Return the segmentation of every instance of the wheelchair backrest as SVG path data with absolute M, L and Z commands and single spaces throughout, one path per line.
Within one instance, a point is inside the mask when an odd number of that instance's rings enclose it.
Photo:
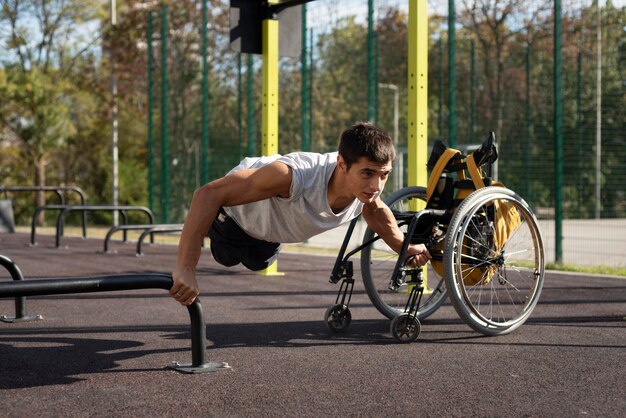
M 448 147 L 440 140 L 436 141 L 428 161 L 428 168 L 431 172 L 427 189 L 427 208 L 454 210 L 463 199 L 476 189 L 491 185 L 491 167 L 497 158 L 497 151 L 495 145 L 495 134 L 491 131 L 481 146 L 469 155 L 465 155 L 461 151 Z M 485 176 L 482 169 L 485 165 L 488 171 Z

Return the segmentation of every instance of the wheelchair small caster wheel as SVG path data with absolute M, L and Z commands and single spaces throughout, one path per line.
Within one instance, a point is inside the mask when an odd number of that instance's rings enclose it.
M 351 320 L 351 313 L 349 309 L 346 305 L 341 304 L 337 304 L 330 307 L 326 310 L 325 315 L 325 324 L 329 330 L 336 333 L 344 331 L 350 324 Z
M 393 336 L 398 342 L 407 343 L 415 341 L 419 337 L 421 330 L 421 325 L 418 319 L 413 315 L 407 313 L 403 313 L 394 318 L 391 323 L 391 332 Z

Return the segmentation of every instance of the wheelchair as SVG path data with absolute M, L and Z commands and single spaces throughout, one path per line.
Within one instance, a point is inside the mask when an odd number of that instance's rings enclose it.
M 366 229 L 362 243 L 348 252 L 348 246 L 358 218 L 350 223 L 330 276 L 330 283 L 341 283 L 335 303 L 326 310 L 324 320 L 331 332 L 341 332 L 348 328 L 352 318 L 349 305 L 354 287 L 353 256 L 360 253 L 361 276 L 367 295 L 378 311 L 391 320 L 390 330 L 396 341 L 408 343 L 417 340 L 421 331 L 421 321 L 434 313 L 449 297 L 452 305 L 463 321 L 477 332 L 490 336 L 507 334 L 518 328 L 529 318 L 539 299 L 544 279 L 544 247 L 537 220 L 531 208 L 518 194 L 491 179 L 492 164 L 497 157 L 494 134 L 490 133 L 482 146 L 469 156 L 448 148 L 439 141 L 434 146 L 428 164 L 431 174 L 428 188 L 418 186 L 406 187 L 394 192 L 385 200 L 405 237 L 400 255 L 396 254 L 370 228 Z M 409 244 L 425 244 L 432 256 L 427 274 L 420 268 L 413 268 L 406 254 Z M 468 168 L 472 179 L 467 179 L 464 173 Z M 450 160 L 441 161 L 444 153 Z M 482 172 L 483 165 L 487 172 L 485 177 Z

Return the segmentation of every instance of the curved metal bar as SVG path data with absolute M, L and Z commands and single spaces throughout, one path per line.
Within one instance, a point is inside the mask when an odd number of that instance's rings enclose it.
M 154 216 L 151 210 L 144 206 L 131 206 L 109 205 L 88 205 L 84 206 L 67 206 L 60 208 L 61 210 L 57 218 L 57 223 L 55 239 L 55 247 L 60 247 L 60 239 L 63 233 L 66 214 L 73 211 L 131 211 L 138 211 L 143 212 L 149 217 L 149 223 L 154 223 Z
M 60 192 L 70 188 L 58 186 L 0 186 L 0 191 L 4 192 L 6 197 L 8 192 L 31 192 L 35 191 L 54 192 L 59 199 L 59 204 L 64 205 L 65 201 L 64 195 Z
M 182 229 L 182 224 L 127 224 L 125 225 L 119 225 L 111 227 L 107 233 L 104 240 L 104 253 L 108 252 L 109 248 L 109 243 L 114 233 L 120 231 L 145 230 L 153 228 L 164 227 L 179 227 Z M 152 232 L 150 235 L 150 242 L 154 244 L 154 238 Z
M 118 231 L 139 230 L 144 230 L 151 227 L 153 225 L 118 225 L 110 228 L 105 237 L 104 242 L 104 252 L 106 253 L 108 252 L 109 242 L 113 234 Z M 125 238 L 123 241 L 126 242 Z
M 80 187 L 74 186 L 0 186 L 0 191 L 7 195 L 8 192 L 36 192 L 40 191 L 49 192 L 54 192 L 57 196 L 59 200 L 59 205 L 63 206 L 66 205 L 66 200 L 63 192 L 70 191 L 77 193 L 79 196 L 80 204 L 84 206 L 85 204 L 85 196 L 84 192 Z M 86 237 L 86 213 L 83 212 L 82 217 L 82 227 L 83 237 Z
M 26 314 L 26 299 L 23 295 L 19 297 L 15 297 L 15 317 L 8 317 L 4 315 L 0 315 L 0 321 L 5 322 L 27 322 L 42 319 L 41 315 L 30 316 Z M 23 274 L 17 265 L 8 257 L 0 255 L 0 265 L 4 267 L 10 274 L 13 280 L 21 281 L 24 280 Z
M 36 279 L 24 281 L 0 282 L 0 297 L 17 297 L 82 293 L 134 290 L 152 288 L 170 289 L 172 285 L 172 278 L 170 274 L 160 273 L 146 273 L 142 274 L 125 274 L 91 277 L 82 277 L 51 279 Z M 171 366 L 176 370 L 188 373 L 194 373 L 226 369 L 231 368 L 225 363 L 207 363 L 205 358 L 206 350 L 206 327 L 200 302 L 197 297 L 193 304 L 188 307 L 191 322 L 192 362 L 191 366 Z
M 31 239 L 30 244 L 34 247 L 36 244 L 36 220 L 39 214 L 40 213 L 48 209 L 53 210 L 61 210 L 67 206 L 65 205 L 45 205 L 47 206 L 42 206 L 35 209 L 32 216 L 31 229 Z
M 157 225 L 151 228 L 145 230 L 140 236 L 138 240 L 137 245 L 136 255 L 139 256 L 143 255 L 142 249 L 142 245 L 145 238 L 148 234 L 152 237 L 156 233 L 171 233 L 178 232 L 182 231 L 183 224 L 174 224 L 170 225 Z
M 128 216 L 126 211 L 124 210 L 120 210 L 119 212 L 122 218 L 122 223 L 123 225 L 127 225 L 128 223 Z M 127 230 L 123 230 L 123 242 L 126 242 L 127 240 Z

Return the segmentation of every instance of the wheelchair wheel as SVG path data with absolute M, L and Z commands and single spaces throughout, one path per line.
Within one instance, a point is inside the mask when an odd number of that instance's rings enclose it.
M 398 342 L 406 343 L 416 341 L 421 332 L 421 325 L 419 320 L 413 316 L 407 313 L 403 313 L 392 320 L 390 325 L 391 333 Z
M 361 255 L 361 267 L 364 286 L 370 299 L 375 307 L 386 317 L 393 319 L 404 312 L 410 291 L 407 285 L 396 291 L 389 290 L 389 285 L 397 261 L 398 255 L 381 240 L 379 240 L 363 249 Z M 417 319 L 424 319 L 433 313 L 442 305 L 446 298 L 446 289 L 444 281 L 434 270 L 428 269 L 425 283 L 425 291 L 417 315 Z M 393 211 L 404 212 L 409 211 L 409 202 L 413 200 L 426 202 L 426 187 L 407 187 L 393 192 L 385 202 Z M 369 227 L 364 234 L 364 243 L 377 236 Z M 401 225 L 399 229 L 406 231 L 408 225 Z
M 348 328 L 350 324 L 352 319 L 350 310 L 346 305 L 340 304 L 335 305 L 331 306 L 326 310 L 324 318 L 325 320 L 325 324 L 329 330 L 336 333 L 341 332 Z
M 542 240 L 535 216 L 526 202 L 511 190 L 501 187 L 486 187 L 475 191 L 465 199 L 457 209 L 449 225 L 444 251 L 444 275 L 452 304 L 462 319 L 473 329 L 486 335 L 496 335 L 507 334 L 522 325 L 528 318 L 538 302 L 544 279 L 544 252 Z M 496 215 L 497 210 L 499 214 L 506 213 L 506 217 Z

